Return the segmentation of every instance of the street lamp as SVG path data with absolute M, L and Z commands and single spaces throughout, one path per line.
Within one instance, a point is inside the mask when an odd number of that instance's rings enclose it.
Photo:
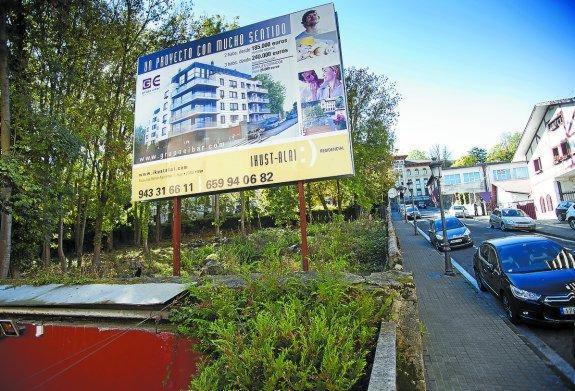
M 402 185 L 398 185 L 400 186 L 396 186 L 396 188 L 399 194 L 398 194 L 400 202 L 402 199 L 404 207 L 403 210 L 404 214 L 405 222 L 407 222 L 407 216 L 405 208 L 405 197 L 404 193 L 406 189 L 406 187 Z M 401 207 L 400 210 L 401 212 Z
M 417 215 L 415 209 L 414 197 L 415 191 L 415 184 L 410 178 L 407 182 L 407 186 L 409 187 L 413 184 L 413 189 L 410 189 L 412 205 L 412 212 L 414 224 L 414 235 L 417 235 Z
M 445 261 L 445 274 L 449 276 L 455 275 L 451 262 L 449 241 L 448 241 L 446 229 L 444 208 L 443 207 L 443 197 L 441 191 L 441 183 L 442 172 L 441 170 L 442 162 L 434 158 L 430 165 L 432 176 L 428 182 L 430 183 L 435 179 L 437 186 L 441 219 L 442 226 L 443 244 L 443 249 Z

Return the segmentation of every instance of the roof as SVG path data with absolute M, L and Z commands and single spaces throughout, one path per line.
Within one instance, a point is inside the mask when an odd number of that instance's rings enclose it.
M 419 160 L 411 159 L 405 161 L 405 165 L 406 167 L 421 166 L 429 166 L 431 162 L 430 160 Z
M 20 286 L 0 285 L 0 306 L 32 307 L 43 306 L 114 305 L 129 305 L 133 306 L 154 305 L 159 305 L 169 301 L 187 290 L 188 285 L 173 283 L 149 283 L 145 284 L 131 284 L 125 285 L 111 284 L 68 285 L 54 284 L 39 286 L 24 285 Z
M 484 242 L 491 244 L 496 247 L 507 245 L 538 242 L 551 241 L 551 240 L 545 237 L 533 235 L 519 235 L 515 236 L 509 236 L 501 238 L 489 239 Z
M 513 161 L 525 161 L 526 157 L 527 151 L 536 132 L 549 107 L 553 106 L 566 104 L 575 102 L 575 97 L 538 103 L 534 106 L 529 119 L 526 125 L 517 149 L 513 158 Z
M 514 180 L 498 182 L 493 182 L 492 184 L 497 187 L 505 191 L 510 193 L 527 194 L 531 194 L 531 186 L 530 182 L 527 178 L 526 180 Z

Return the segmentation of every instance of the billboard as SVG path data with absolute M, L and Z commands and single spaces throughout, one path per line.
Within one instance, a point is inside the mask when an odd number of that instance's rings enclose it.
M 327 4 L 264 21 L 173 47 L 141 57 L 138 61 L 132 176 L 132 200 L 137 201 L 251 188 L 297 181 L 352 175 L 354 171 L 338 27 L 333 4 Z

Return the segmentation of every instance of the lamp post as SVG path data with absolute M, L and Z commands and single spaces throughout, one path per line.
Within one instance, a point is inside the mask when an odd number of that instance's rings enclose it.
M 415 209 L 414 197 L 415 191 L 415 182 L 413 182 L 410 178 L 407 182 L 407 186 L 409 187 L 413 184 L 413 188 L 410 189 L 412 205 L 412 213 L 414 224 L 414 235 L 417 235 L 417 215 Z
M 399 201 L 403 201 L 404 208 L 403 209 L 405 222 L 407 222 L 407 216 L 405 208 L 405 197 L 404 193 L 406 189 L 403 185 L 400 185 L 396 187 L 396 188 L 398 192 Z M 401 206 L 401 202 L 398 204 Z M 401 207 L 400 209 L 401 212 Z
M 442 172 L 441 170 L 442 162 L 436 159 L 432 159 L 430 166 L 432 173 L 432 178 L 430 178 L 430 182 L 435 179 L 437 186 L 441 219 L 442 227 L 443 244 L 443 248 L 445 263 L 445 275 L 451 276 L 455 275 L 451 262 L 449 241 L 448 241 L 446 229 L 444 208 L 443 207 L 443 197 L 441 191 L 441 183 Z

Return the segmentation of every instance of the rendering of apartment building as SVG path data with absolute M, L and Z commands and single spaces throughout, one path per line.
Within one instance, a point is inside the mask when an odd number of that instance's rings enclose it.
M 555 209 L 562 200 L 575 200 L 575 162 L 574 158 L 575 146 L 575 97 L 560 100 L 540 103 L 534 106 L 515 154 L 514 160 L 526 160 L 528 164 L 529 176 L 531 191 L 531 197 L 534 202 L 537 219 L 556 218 Z
M 170 137 L 195 131 L 237 126 L 242 122 L 259 122 L 270 115 L 268 91 L 261 87 L 261 82 L 252 78 L 249 74 L 204 63 L 195 62 L 174 75 L 171 80 L 170 88 L 164 92 L 163 101 L 160 107 L 155 109 L 145 135 L 146 144 L 159 141 Z

